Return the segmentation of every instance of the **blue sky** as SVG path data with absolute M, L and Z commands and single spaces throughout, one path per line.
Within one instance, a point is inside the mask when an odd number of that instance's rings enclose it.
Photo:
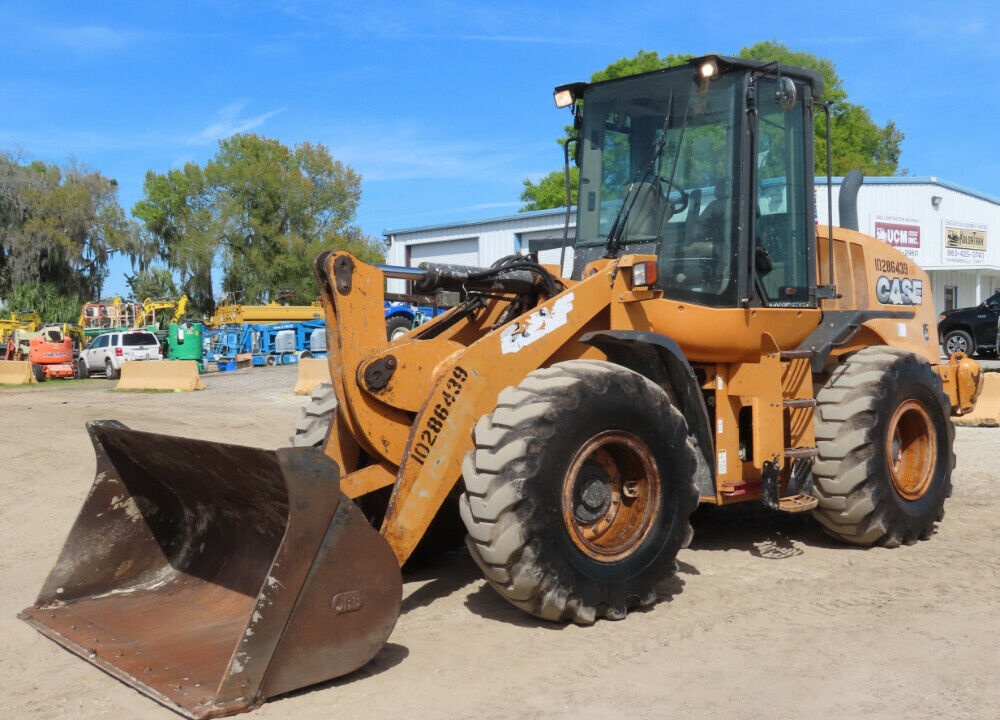
M 562 152 L 555 142 L 570 116 L 554 107 L 550 95 L 555 84 L 588 79 L 592 72 L 638 51 L 736 54 L 744 46 L 771 39 L 834 61 L 851 101 L 865 105 L 880 125 L 891 119 L 906 134 L 900 166 L 915 176 L 932 176 L 1000 198 L 1000 4 L 993 0 L 936 0 L 709 2 L 477 2 L 470 0 L 344 2 L 304 0 L 264 2 L 209 0 L 198 2 L 0 2 L 0 148 L 28 160 L 81 164 L 119 181 L 121 203 L 127 212 L 141 196 L 145 171 L 165 172 L 189 161 L 203 164 L 216 153 L 219 140 L 237 132 L 254 132 L 286 143 L 319 142 L 362 175 L 362 200 L 356 221 L 370 236 L 394 229 L 515 213 L 524 177 L 537 178 L 562 165 Z M 105 288 L 106 295 L 124 291 L 123 264 L 116 262 Z

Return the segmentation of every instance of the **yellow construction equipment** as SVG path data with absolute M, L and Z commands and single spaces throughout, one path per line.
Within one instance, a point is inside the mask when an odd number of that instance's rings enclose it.
M 42 325 L 42 321 L 39 315 L 33 311 L 28 312 L 11 312 L 7 318 L 0 318 L 0 347 L 6 348 L 15 330 L 23 330 L 30 333 L 38 331 Z
M 832 536 L 849 544 L 895 546 L 929 538 L 943 514 L 954 464 L 952 414 L 971 412 L 982 383 L 979 365 L 959 354 L 940 364 L 928 276 L 897 250 L 855 230 L 857 175 L 844 180 L 839 228 L 816 226 L 813 187 L 813 115 L 823 84 L 816 72 L 711 55 L 683 66 L 610 81 L 557 87 L 557 105 L 573 107 L 580 179 L 576 237 L 566 249 L 573 271 L 567 279 L 530 257 L 509 257 L 487 268 L 426 264 L 417 269 L 367 265 L 344 251 L 323 253 L 314 263 L 327 321 L 330 384 L 318 386 L 296 429 L 295 447 L 273 452 L 91 425 L 99 460 L 96 483 L 48 580 L 24 619 L 66 647 L 189 717 L 210 717 L 250 709 L 270 696 L 357 668 L 384 642 L 399 606 L 400 566 L 456 505 L 471 554 L 491 586 L 510 603 L 542 619 L 587 624 L 653 605 L 691 534 L 689 516 L 699 503 L 722 505 L 753 501 L 780 512 L 810 512 Z M 390 343 L 383 327 L 385 278 L 408 278 L 418 293 L 459 292 L 461 304 Z M 356 504 L 376 520 L 378 534 L 364 522 Z
M 229 293 L 216 307 L 215 315 L 205 320 L 205 325 L 211 327 L 219 327 L 227 325 L 250 323 L 270 323 L 319 319 L 324 319 L 324 308 L 319 301 L 307 306 L 297 306 L 285 305 L 275 302 L 264 305 L 245 305 L 237 302 L 233 294 Z
M 185 314 L 189 300 L 186 294 L 175 300 L 146 298 L 141 304 L 141 308 L 133 322 L 133 328 L 138 329 L 149 327 L 159 327 L 161 323 L 157 314 L 165 310 L 174 310 L 168 321 L 176 324 L 181 322 Z
M 199 376 L 197 362 L 193 360 L 147 360 L 143 361 L 126 361 L 122 363 L 119 381 L 115 390 L 143 390 L 184 391 L 203 390 L 205 386 Z

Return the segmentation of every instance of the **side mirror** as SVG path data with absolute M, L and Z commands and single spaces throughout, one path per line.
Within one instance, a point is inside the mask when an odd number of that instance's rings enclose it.
M 778 79 L 775 97 L 775 101 L 779 109 L 783 112 L 789 112 L 794 106 L 797 99 L 797 90 L 794 82 L 788 76 L 782 76 Z
M 774 268 L 768 252 L 764 247 L 758 246 L 755 249 L 755 267 L 758 275 L 763 276 L 769 273 Z

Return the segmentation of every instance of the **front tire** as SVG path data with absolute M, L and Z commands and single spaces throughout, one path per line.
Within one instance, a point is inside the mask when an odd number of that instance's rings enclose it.
M 969 333 L 962 330 L 953 330 L 945 336 L 943 344 L 943 349 L 946 356 L 949 357 L 956 352 L 961 352 L 971 357 L 977 349 L 972 337 Z
M 954 427 L 949 416 L 950 405 L 942 389 L 940 380 L 927 361 L 907 351 L 886 347 L 872 347 L 861 350 L 839 367 L 817 394 L 816 438 L 819 455 L 813 467 L 815 491 L 820 503 L 814 514 L 829 534 L 851 544 L 894 547 L 930 537 L 944 513 L 944 500 L 951 495 L 951 473 L 954 467 Z
M 300 409 L 299 417 L 296 424 L 294 435 L 290 437 L 290 444 L 294 447 L 322 447 L 328 432 L 335 419 L 335 415 L 338 404 L 332 383 L 326 382 L 317 385 L 311 394 L 309 404 Z
M 676 553 L 691 540 L 689 517 L 698 503 L 695 484 L 696 451 L 688 437 L 686 421 L 661 387 L 631 370 L 605 362 L 573 360 L 530 373 L 520 385 L 503 390 L 493 413 L 481 419 L 475 429 L 476 449 L 466 456 L 463 466 L 464 489 L 459 508 L 469 534 L 466 545 L 490 584 L 509 602 L 531 614 L 547 620 L 590 624 L 598 617 L 622 619 L 631 608 L 651 606 L 658 599 L 657 586 L 676 572 Z
M 464 535 L 463 528 L 457 517 L 457 500 L 450 495 L 441 509 L 402 568 L 405 573 L 437 561 L 445 553 L 460 546 Z M 295 447 L 310 447 L 323 448 L 329 430 L 335 422 L 339 404 L 331 382 L 318 384 L 311 395 L 309 404 L 301 409 L 294 434 L 290 439 L 290 444 Z M 353 500 L 374 528 L 379 531 L 391 498 L 392 486 L 373 491 Z

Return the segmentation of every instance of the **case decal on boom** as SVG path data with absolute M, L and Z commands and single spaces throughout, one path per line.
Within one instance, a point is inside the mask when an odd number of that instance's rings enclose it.
M 567 323 L 568 313 L 572 310 L 574 297 L 574 293 L 568 293 L 553 304 L 551 310 L 543 307 L 531 314 L 525 324 L 517 322 L 502 331 L 500 338 L 501 350 L 504 355 L 518 352 L 524 348 Z

